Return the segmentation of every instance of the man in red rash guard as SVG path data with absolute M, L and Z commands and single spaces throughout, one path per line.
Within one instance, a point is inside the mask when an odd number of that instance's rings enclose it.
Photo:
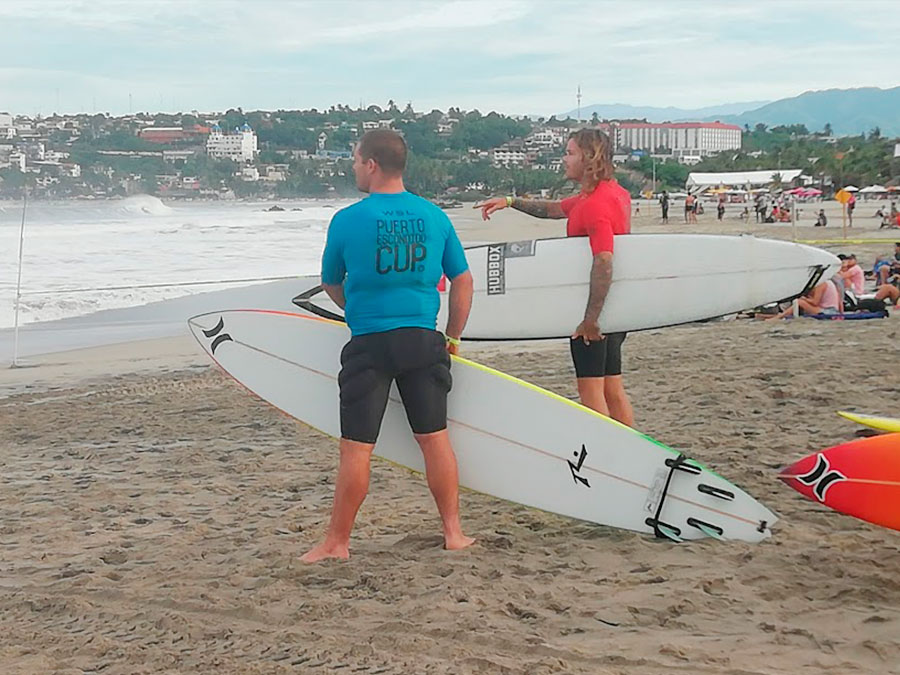
M 603 335 L 598 322 L 612 279 L 614 236 L 630 233 L 630 195 L 615 181 L 610 138 L 599 129 L 584 128 L 570 135 L 563 160 L 566 177 L 581 184 L 581 192 L 562 201 L 530 200 L 511 197 L 495 198 L 477 205 L 486 221 L 493 212 L 509 207 L 540 218 L 558 219 L 567 218 L 567 236 L 586 236 L 593 255 L 589 297 L 583 318 L 573 333 L 570 343 L 580 399 L 583 404 L 603 414 L 608 415 L 629 426 L 633 426 L 633 411 L 623 385 L 621 349 L 625 333 Z

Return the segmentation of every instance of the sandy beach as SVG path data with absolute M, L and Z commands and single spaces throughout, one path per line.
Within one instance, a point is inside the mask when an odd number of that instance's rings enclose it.
M 0 670 L 5 673 L 406 673 L 763 674 L 785 673 L 900 674 L 900 533 L 869 525 L 808 501 L 776 480 L 778 469 L 813 451 L 852 439 L 856 428 L 833 413 L 839 409 L 897 416 L 896 348 L 900 327 L 897 316 L 882 320 L 847 322 L 735 320 L 631 334 L 625 345 L 626 384 L 634 402 L 637 428 L 715 469 L 780 515 L 773 537 L 762 544 L 707 541 L 680 545 L 536 511 L 469 492 L 460 495 L 464 526 L 479 542 L 461 553 L 442 551 L 438 517 L 423 477 L 375 459 L 369 496 L 358 518 L 350 562 L 304 566 L 296 559 L 320 536 L 329 516 L 338 442 L 280 414 L 233 383 L 185 336 L 40 356 L 28 368 L 0 371 L 0 455 L 4 467 L 0 495 Z M 467 345 L 463 355 L 569 397 L 576 396 L 567 343 L 549 341 Z M 545 223 L 504 211 L 486 228 L 471 210 L 450 211 L 464 240 L 517 239 L 563 235 L 564 221 Z M 790 225 L 718 224 L 710 209 L 698 225 L 683 225 L 677 208 L 668 227 L 648 204 L 634 222 L 635 232 L 744 232 L 789 239 Z M 898 231 L 880 231 L 863 204 L 852 236 L 884 239 L 884 243 L 828 246 L 833 251 L 856 252 L 868 269 L 875 255 L 889 253 Z M 830 203 L 827 234 L 807 220 L 797 228 L 802 239 L 840 238 L 840 215 Z

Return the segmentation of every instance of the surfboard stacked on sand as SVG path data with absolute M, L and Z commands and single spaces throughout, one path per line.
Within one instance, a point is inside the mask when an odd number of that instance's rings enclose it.
M 769 536 L 777 517 L 748 494 L 716 474 L 653 439 L 563 397 L 466 359 L 453 357 L 454 385 L 448 401 L 448 428 L 457 458 L 461 485 L 506 500 L 605 525 L 654 534 L 677 541 L 709 537 L 757 542 Z M 240 310 L 196 316 L 188 322 L 194 336 L 214 361 L 243 386 L 285 413 L 331 436 L 340 436 L 338 375 L 341 349 L 351 336 L 345 324 L 316 317 L 274 311 Z M 419 472 L 424 470 L 421 453 L 413 438 L 395 384 L 373 454 Z
M 900 530 L 900 433 L 891 433 L 857 440 L 835 446 L 807 456 L 784 469 L 779 476 L 788 485 L 810 499 L 844 514 L 895 530 Z

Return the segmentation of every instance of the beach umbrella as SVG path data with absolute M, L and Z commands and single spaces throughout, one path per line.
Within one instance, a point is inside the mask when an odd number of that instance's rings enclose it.
M 860 190 L 856 186 L 850 185 L 843 188 L 843 189 L 849 192 L 855 192 Z
M 819 196 L 823 194 L 821 190 L 816 188 L 804 188 L 804 196 Z
M 859 191 L 862 193 L 880 193 L 888 191 L 883 186 L 875 184 L 877 185 L 873 185 L 866 187 Z

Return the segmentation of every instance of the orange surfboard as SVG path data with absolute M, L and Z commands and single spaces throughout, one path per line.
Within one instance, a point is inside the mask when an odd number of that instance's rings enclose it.
M 900 531 L 900 432 L 856 440 L 829 448 L 805 457 L 782 471 L 779 477 L 791 487 L 810 499 L 822 503 L 839 512 L 879 525 Z

